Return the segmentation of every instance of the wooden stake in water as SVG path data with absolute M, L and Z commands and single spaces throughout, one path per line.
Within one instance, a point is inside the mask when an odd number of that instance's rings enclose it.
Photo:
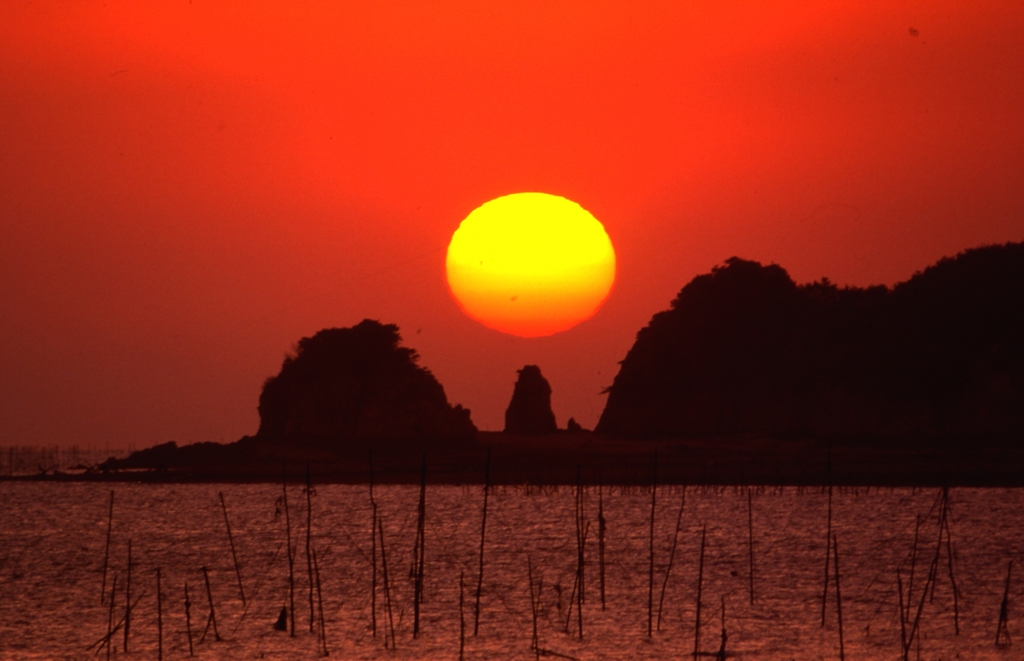
M 1009 646 L 1011 643 L 1010 634 L 1008 628 L 1008 599 L 1009 595 L 1012 566 L 1012 560 L 1009 560 L 1003 595 L 1001 602 L 995 645 L 999 647 Z
M 106 639 L 106 656 L 109 661 L 111 656 L 113 643 L 112 639 L 113 633 L 113 616 L 115 603 L 117 580 L 117 575 L 115 574 L 112 581 L 112 585 L 110 597 L 108 616 L 108 627 Z
M 824 627 L 825 623 L 827 596 L 829 577 L 830 552 L 832 533 L 832 486 L 830 481 L 828 488 L 828 502 L 827 525 L 825 563 L 821 615 L 821 626 Z M 829 466 L 831 470 L 831 454 L 829 449 Z
M 485 536 L 487 516 L 490 479 L 491 451 L 488 447 L 487 460 L 485 470 L 485 477 L 481 532 L 479 551 L 478 580 L 475 596 L 474 619 L 474 636 L 478 635 L 479 627 L 480 605 L 482 590 L 484 563 Z
M 959 635 L 960 631 L 959 624 L 959 591 L 955 576 L 953 561 L 953 554 L 950 529 L 949 528 L 949 514 L 947 505 L 946 514 L 943 519 L 946 537 L 947 564 L 948 574 L 951 583 L 953 595 L 954 615 L 955 635 Z M 944 490 L 944 498 L 948 501 L 948 488 Z
M 754 563 L 752 509 L 752 494 L 749 487 L 747 491 L 748 509 L 748 533 L 749 585 L 749 592 L 750 604 L 754 605 Z
M 840 651 L 840 661 L 845 661 L 845 656 L 843 632 L 842 600 L 841 595 L 840 581 L 839 558 L 838 548 L 836 536 L 832 536 L 832 547 L 834 562 L 836 597 Z
M 533 580 L 532 575 L 532 560 L 528 554 L 528 575 L 531 609 L 533 627 L 532 632 L 531 648 L 539 661 L 540 655 L 538 624 L 538 604 L 537 599 L 534 594 Z
M 200 642 L 205 639 L 206 634 L 212 624 L 215 636 L 215 641 L 220 642 L 222 640 L 219 634 L 216 620 L 214 604 L 208 574 L 208 568 L 204 566 L 202 568 L 210 612 L 208 618 L 206 628 Z
M 726 607 L 724 597 L 723 595 L 721 598 L 721 638 L 720 647 L 716 657 L 717 661 L 726 661 L 728 655 L 726 651 L 727 635 L 725 622 L 726 612 Z
M 189 595 L 187 580 L 184 585 L 185 596 L 184 607 L 185 605 L 186 624 L 187 636 L 189 647 L 189 657 L 194 657 L 193 642 L 193 638 L 191 626 L 191 603 Z
M 131 620 L 131 581 L 133 561 L 132 560 L 132 544 L 130 538 L 128 541 L 128 559 L 126 589 L 126 600 L 124 622 L 123 652 L 127 653 L 129 649 L 129 636 Z
M 223 492 L 219 492 L 219 496 L 222 507 L 228 538 L 239 589 L 240 594 L 244 608 L 246 605 L 246 597 L 244 591 L 240 569 L 240 565 L 238 561 L 235 546 L 233 542 L 233 537 Z
M 906 608 L 906 612 L 904 616 L 905 621 L 909 621 L 912 596 L 913 592 L 913 585 L 917 554 L 918 549 L 919 533 L 921 521 L 921 517 L 919 513 L 916 517 L 914 540 L 912 548 L 910 571 L 908 579 Z
M 103 575 L 101 591 L 101 605 L 105 599 L 109 557 L 109 553 L 111 537 L 114 499 L 114 491 L 111 489 L 110 496 L 107 531 L 103 567 Z
M 414 569 L 415 573 L 414 580 L 414 620 L 413 635 L 414 639 L 418 636 L 420 628 L 420 608 L 423 597 L 425 550 L 425 507 L 426 485 L 426 456 L 423 454 L 421 469 L 421 477 L 420 494 L 418 508 L 418 520 L 416 538 L 414 546 Z
M 309 628 L 310 634 L 314 632 L 315 619 L 314 606 L 314 569 L 311 554 L 311 516 L 312 512 L 311 505 L 312 488 L 311 485 L 310 464 L 307 462 L 306 475 L 306 487 L 305 492 L 307 504 L 307 518 L 305 548 L 306 554 L 307 574 L 309 589 Z
M 319 608 L 319 626 L 320 640 L 324 656 L 330 656 L 327 645 L 325 619 L 323 606 L 321 585 L 318 565 L 318 561 L 315 548 L 313 551 L 313 562 L 316 584 L 317 599 Z
M 387 644 L 388 631 L 390 630 L 391 640 L 391 649 L 396 649 L 396 641 L 392 607 L 392 603 L 388 573 L 388 567 L 386 559 L 386 550 L 383 527 L 382 518 L 378 517 L 377 521 L 380 540 L 381 561 L 383 574 L 383 584 L 385 600 L 385 611 L 387 615 L 385 634 L 385 648 Z
M 371 551 L 372 573 L 371 600 L 371 624 L 373 637 L 377 636 L 376 602 L 377 590 L 377 536 L 376 532 L 377 524 L 377 506 L 374 496 L 373 488 L 374 486 L 374 475 L 372 457 L 372 451 L 369 456 L 369 494 L 372 511 L 371 534 Z
M 901 647 L 905 658 L 907 647 L 906 614 L 904 603 L 903 586 L 900 570 L 897 566 L 897 579 L 899 614 L 901 629 Z M 907 600 L 909 602 L 909 594 Z
M 606 606 L 605 597 L 605 544 L 606 522 L 603 510 L 603 501 L 602 486 L 599 482 L 598 489 L 598 495 L 599 499 L 598 508 L 598 540 L 599 562 L 600 586 L 601 607 L 603 612 Z
M 685 485 L 683 488 L 681 501 L 673 537 L 672 545 L 670 551 L 669 562 L 664 576 L 659 599 L 656 630 L 660 631 L 660 627 L 662 619 L 663 605 L 669 578 L 674 563 L 674 559 L 676 552 L 679 532 L 681 527 L 681 522 L 685 504 Z
M 161 570 L 158 566 L 156 569 L 157 595 L 157 603 L 158 609 L 157 613 L 158 635 L 158 661 L 162 661 L 163 636 L 162 617 L 162 603 L 161 580 Z
M 290 636 L 295 637 L 295 617 L 294 594 L 295 583 L 294 576 L 294 559 L 295 549 L 293 549 L 290 524 L 290 516 L 287 495 L 287 470 L 286 463 L 283 470 L 282 483 L 282 505 L 284 510 L 286 526 L 286 543 L 289 572 L 289 610 Z
M 699 560 L 698 577 L 695 616 L 695 636 L 693 656 L 695 661 L 700 654 L 701 613 L 702 603 L 702 594 L 703 572 L 704 558 L 706 535 L 706 523 L 702 528 L 702 533 Z
M 459 607 L 460 629 L 459 661 L 464 661 L 465 634 L 464 601 L 464 570 L 460 570 L 459 591 Z
M 655 451 L 653 464 L 651 494 L 651 506 L 649 532 L 649 543 L 648 618 L 647 634 L 650 639 L 653 634 L 654 617 L 653 610 L 654 570 L 654 536 L 656 505 L 657 477 L 657 451 Z

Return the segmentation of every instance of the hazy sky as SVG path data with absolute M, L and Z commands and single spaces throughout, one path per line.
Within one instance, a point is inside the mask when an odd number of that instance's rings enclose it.
M 940 257 L 980 244 L 1024 240 L 1024 2 L 684 2 L 213 2 L 11 2 L 0 8 L 0 444 L 150 445 L 161 441 L 232 440 L 256 430 L 259 388 L 299 337 L 370 318 L 399 324 L 406 342 L 482 429 L 500 429 L 518 367 L 536 362 L 552 384 L 556 417 L 595 425 L 608 387 L 636 332 L 692 278 L 733 255 L 783 265 L 799 283 L 826 276 L 841 284 L 895 283 Z M 443 280 L 445 247 L 460 221 L 484 200 L 524 190 L 570 197 L 603 221 L 618 253 L 618 280 L 605 306 L 591 321 L 552 337 L 526 340 L 491 331 L 461 315 Z

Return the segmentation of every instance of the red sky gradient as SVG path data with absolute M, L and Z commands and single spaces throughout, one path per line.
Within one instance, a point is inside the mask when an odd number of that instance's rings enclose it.
M 841 284 L 895 283 L 940 257 L 980 244 L 1024 240 L 1024 4 L 1017 2 L 346 2 L 16 2 L 0 11 L 0 445 L 53 443 L 144 447 L 160 441 L 232 440 L 257 430 L 257 393 L 296 340 L 323 327 L 351 325 L 367 317 L 400 324 L 406 341 L 482 429 L 500 429 L 518 367 L 538 363 L 552 384 L 557 421 L 595 425 L 608 387 L 635 334 L 689 279 L 734 255 L 783 265 L 800 283 L 825 276 Z M 445 247 L 462 218 L 487 199 L 519 191 L 543 191 L 576 200 L 604 223 L 618 253 L 618 281 L 597 316 L 565 334 L 526 340 L 489 330 L 462 316 L 444 284 Z

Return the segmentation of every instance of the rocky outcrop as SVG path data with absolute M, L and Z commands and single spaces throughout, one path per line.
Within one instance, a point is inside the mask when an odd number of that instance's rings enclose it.
M 505 433 L 528 435 L 538 435 L 557 432 L 555 417 L 551 407 L 551 388 L 537 365 L 527 365 L 518 372 L 518 377 L 510 403 L 505 414 Z
M 615 379 L 596 431 L 604 435 L 639 438 L 718 436 L 748 434 L 775 436 L 865 435 L 902 436 L 984 434 L 1007 435 L 1024 433 L 1024 243 L 973 249 L 936 264 L 896 287 L 839 288 L 825 280 L 798 287 L 782 268 L 734 258 L 685 285 L 667 311 L 656 314 L 638 336 Z
M 398 326 L 365 320 L 350 328 L 326 329 L 299 341 L 294 354 L 286 357 L 279 373 L 265 382 L 259 401 L 260 426 L 256 438 L 329 444 L 340 450 L 366 447 L 379 442 L 434 446 L 442 448 L 473 439 L 476 433 L 469 410 L 448 403 L 443 387 L 428 370 L 417 365 L 418 356 L 413 349 L 399 346 L 400 340 Z

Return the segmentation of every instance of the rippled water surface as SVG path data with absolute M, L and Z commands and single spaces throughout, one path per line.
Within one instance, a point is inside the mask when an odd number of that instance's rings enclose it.
M 701 530 L 706 526 L 701 605 L 700 651 L 720 650 L 723 610 L 729 657 L 753 659 L 839 659 L 839 625 L 834 577 L 829 585 L 824 627 L 821 618 L 829 495 L 820 489 L 754 489 L 751 498 L 754 599 L 750 597 L 751 553 L 747 489 L 687 488 L 673 565 L 666 578 L 683 489 L 659 487 L 655 524 L 654 630 L 648 638 L 651 490 L 604 488 L 601 495 L 605 520 L 605 608 L 601 606 L 596 487 L 585 490 L 586 558 L 582 640 L 576 611 L 568 612 L 578 562 L 573 489 L 495 487 L 490 493 L 478 635 L 472 636 L 482 508 L 482 487 L 429 486 L 426 501 L 424 592 L 419 636 L 413 639 L 413 557 L 419 487 L 385 486 L 375 490 L 384 531 L 397 650 L 385 649 L 386 608 L 383 586 L 377 586 L 377 637 L 372 632 L 371 504 L 366 486 L 316 485 L 310 539 L 319 563 L 326 644 L 331 657 L 351 659 L 459 659 L 460 630 L 459 578 L 465 575 L 465 659 L 533 659 L 528 559 L 539 591 L 538 632 L 541 649 L 580 659 L 660 659 L 690 656 L 694 649 Z M 116 485 L 105 603 L 101 603 L 110 485 L 0 482 L 0 657 L 25 659 L 106 658 L 104 647 L 91 648 L 124 613 L 128 547 L 131 539 L 133 612 L 126 655 L 122 630 L 115 633 L 114 658 L 156 659 L 158 642 L 156 569 L 162 570 L 163 658 L 180 659 L 189 656 L 183 589 L 189 584 L 195 656 L 210 659 L 310 659 L 319 654 L 319 634 L 310 632 L 309 582 L 306 565 L 306 497 L 300 485 L 289 488 L 290 518 L 295 547 L 295 638 L 271 627 L 289 598 L 286 538 L 280 485 Z M 900 659 L 901 644 L 896 567 L 908 582 L 916 523 L 921 518 L 910 618 L 921 612 L 911 659 L 1019 659 L 1024 648 L 1024 583 L 1011 578 L 1008 616 L 1015 646 L 996 647 L 995 638 L 1008 561 L 1019 559 L 1024 548 L 1024 498 L 1019 490 L 953 489 L 949 493 L 952 564 L 943 541 L 933 595 L 921 600 L 939 538 L 939 490 L 835 489 L 831 521 L 838 545 L 844 652 L 847 659 Z M 243 608 L 218 493 L 224 492 L 247 601 Z M 209 616 L 203 568 L 208 567 L 220 643 L 211 630 L 199 641 Z M 960 635 L 956 635 L 950 564 L 956 581 Z M 118 582 L 114 610 L 108 606 L 113 580 Z

